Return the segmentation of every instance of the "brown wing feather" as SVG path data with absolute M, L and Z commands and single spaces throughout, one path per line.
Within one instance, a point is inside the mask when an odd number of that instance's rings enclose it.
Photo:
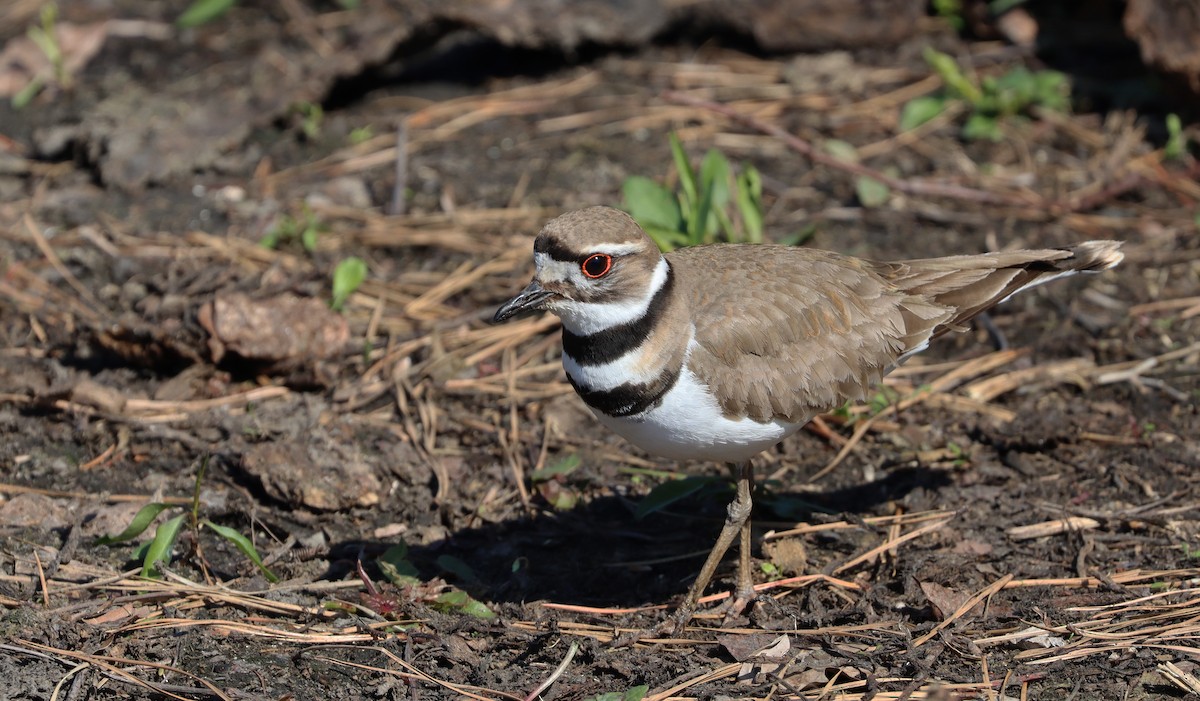
M 1013 293 L 1049 277 L 1080 270 L 1102 270 L 1113 266 L 1122 258 L 1115 242 L 1090 242 L 1073 249 L 1010 252 L 879 264 L 823 251 L 777 246 L 714 246 L 685 249 L 667 254 L 696 320 L 695 343 L 687 365 L 713 389 L 727 415 L 802 422 L 851 400 L 860 399 L 908 354 L 924 347 L 931 339 L 951 330 L 962 330 L 964 322 Z
M 724 246 L 683 249 L 668 256 L 695 313 L 696 333 L 688 367 L 713 388 L 727 414 L 801 422 L 850 400 L 860 398 L 883 377 L 912 343 L 907 327 L 945 321 L 952 312 L 899 291 L 863 261 L 817 250 L 770 246 L 747 250 Z

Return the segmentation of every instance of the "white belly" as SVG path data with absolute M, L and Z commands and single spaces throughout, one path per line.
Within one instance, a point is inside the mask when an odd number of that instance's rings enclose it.
M 802 425 L 778 421 L 760 422 L 748 419 L 735 420 L 725 417 L 711 392 L 685 366 L 675 386 L 663 397 L 661 404 L 641 414 L 628 417 L 612 417 L 593 410 L 600 422 L 638 447 L 652 454 L 673 459 L 695 459 L 725 462 L 740 462 L 748 459 L 793 433 Z

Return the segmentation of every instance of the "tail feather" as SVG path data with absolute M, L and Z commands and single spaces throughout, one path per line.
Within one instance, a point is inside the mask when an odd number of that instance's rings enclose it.
M 1038 285 L 1078 273 L 1095 273 L 1110 269 L 1120 263 L 1124 256 L 1120 249 L 1121 241 L 1087 241 L 1068 248 L 1008 251 L 988 254 L 905 261 L 879 264 L 879 272 L 898 289 L 914 297 L 908 313 L 904 315 L 907 325 L 905 339 L 910 345 L 906 356 L 925 347 L 929 341 L 951 331 L 963 330 L 971 319 L 1015 294 Z M 929 305 L 944 309 L 942 314 L 930 314 Z

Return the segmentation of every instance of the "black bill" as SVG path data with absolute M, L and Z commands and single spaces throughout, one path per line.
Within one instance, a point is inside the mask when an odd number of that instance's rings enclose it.
M 493 321 L 497 323 L 502 322 L 517 316 L 542 310 L 547 299 L 551 297 L 552 293 L 542 288 L 538 282 L 534 280 L 518 294 L 500 307 L 495 314 Z

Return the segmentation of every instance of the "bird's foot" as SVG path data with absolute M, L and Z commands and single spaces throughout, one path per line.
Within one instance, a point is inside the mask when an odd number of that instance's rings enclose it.
M 735 617 L 739 617 L 758 599 L 759 595 L 752 585 L 741 586 L 740 584 L 731 597 L 719 606 L 717 610 L 727 619 Z

